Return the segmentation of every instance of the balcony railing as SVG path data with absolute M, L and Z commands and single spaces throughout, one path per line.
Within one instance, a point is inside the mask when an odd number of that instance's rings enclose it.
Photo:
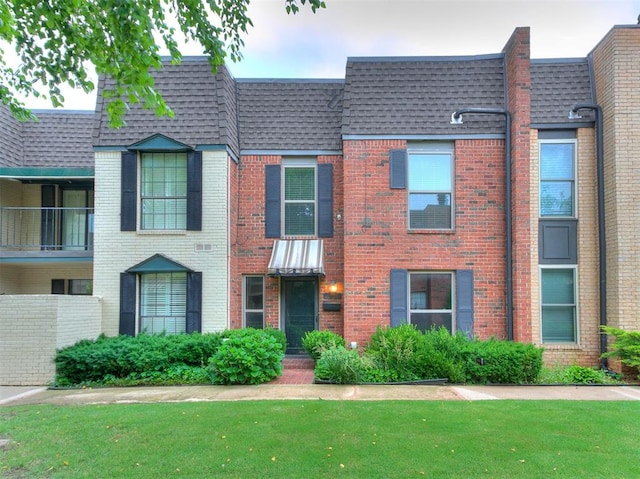
M 93 230 L 94 208 L 65 208 L 13 207 L 0 207 L 0 251 L 16 250 L 29 251 L 66 250 L 87 251 L 93 249 Z

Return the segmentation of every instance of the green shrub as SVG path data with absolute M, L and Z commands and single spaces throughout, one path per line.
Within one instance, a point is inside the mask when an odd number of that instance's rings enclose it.
M 204 334 L 194 333 L 192 334 L 165 336 L 169 339 L 166 345 L 166 351 L 171 364 L 177 363 L 181 363 L 192 366 L 207 366 L 209 358 L 214 355 L 222 342 L 223 337 L 220 333 L 210 334 Z
M 328 330 L 323 330 L 321 331 L 315 330 L 306 332 L 302 338 L 302 345 L 306 352 L 317 362 L 324 351 L 338 347 L 346 348 L 346 342 L 340 335 Z
M 409 323 L 394 327 L 378 327 L 365 349 L 365 354 L 371 358 L 376 368 L 382 371 L 386 377 L 395 377 L 397 381 L 406 381 L 419 379 L 420 365 L 418 359 L 418 354 L 422 345 L 422 333 Z
M 419 370 L 418 373 L 421 379 L 427 379 L 446 378 L 450 382 L 457 383 L 461 383 L 465 381 L 464 366 L 464 357 L 463 352 L 469 341 L 463 333 L 459 333 L 452 335 L 445 327 L 440 328 L 433 328 L 423 334 L 421 345 L 416 358 Z
M 281 330 L 270 327 L 268 327 L 263 330 L 270 335 L 280 344 L 283 355 L 286 351 L 287 345 L 287 341 L 285 332 Z
M 618 357 L 622 363 L 634 369 L 640 373 L 640 331 L 628 331 L 608 326 L 602 326 L 603 333 L 615 337 L 615 341 L 611 346 L 611 350 L 601 356 L 604 358 L 611 357 Z M 640 374 L 637 376 L 640 378 Z
M 468 343 L 464 348 L 465 366 L 465 375 L 468 382 L 483 384 L 489 383 L 512 384 L 534 383 L 542 367 L 542 349 L 530 344 L 508 341 L 502 341 L 491 339 L 486 341 L 475 340 Z
M 348 350 L 341 345 L 323 352 L 316 364 L 315 371 L 315 377 L 320 380 L 324 380 L 337 384 L 357 384 L 364 381 L 367 374 L 367 370 L 371 368 L 371 364 L 367 359 L 360 356 L 356 350 Z
M 564 372 L 563 381 L 564 383 L 573 384 L 602 384 L 611 383 L 612 381 L 604 370 L 576 365 L 573 365 L 566 368 Z
M 56 370 L 56 384 L 65 386 L 121 380 L 127 378 L 138 381 L 145 378 L 159 382 L 163 372 L 167 371 L 175 365 L 181 365 L 189 367 L 202 367 L 208 365 L 208 358 L 213 355 L 221 343 L 223 337 L 219 334 L 157 335 L 141 334 L 135 337 L 129 336 L 106 337 L 103 335 L 95 340 L 82 340 L 71 346 L 58 350 L 55 358 Z
M 273 335 L 262 330 L 236 330 L 241 332 L 236 333 L 231 331 L 216 353 L 209 361 L 214 384 L 259 384 L 270 381 L 280 375 L 282 371 L 282 360 L 284 356 L 281 343 L 277 341 Z

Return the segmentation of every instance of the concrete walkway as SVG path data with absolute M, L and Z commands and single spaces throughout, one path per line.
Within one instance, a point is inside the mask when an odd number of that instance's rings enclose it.
M 361 400 L 365 401 L 384 400 L 495 400 L 513 399 L 518 400 L 623 400 L 640 401 L 640 386 L 498 386 L 404 385 L 400 386 L 358 385 L 330 385 L 308 384 L 303 385 L 265 384 L 256 386 L 191 386 L 114 388 L 51 390 L 44 388 L 6 387 L 0 385 L 0 405 L 8 406 L 46 404 L 62 405 L 179 402 L 255 400 Z

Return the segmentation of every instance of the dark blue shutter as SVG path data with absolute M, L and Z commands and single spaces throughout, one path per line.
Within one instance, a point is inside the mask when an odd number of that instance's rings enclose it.
M 473 270 L 460 270 L 456 272 L 456 318 L 457 330 L 466 334 L 469 339 L 473 339 L 474 335 L 474 297 L 473 274 Z
M 200 231 L 202 228 L 202 152 L 198 151 L 192 151 L 187 154 L 187 230 L 194 231 Z
M 119 334 L 135 336 L 136 296 L 136 275 L 132 273 L 120 273 L 120 311 Z
M 407 150 L 394 149 L 389 151 L 390 179 L 390 188 L 407 188 Z
M 137 194 L 137 152 L 126 151 L 121 153 L 121 231 L 136 231 Z
M 329 164 L 321 164 L 317 166 L 318 176 L 318 237 L 333 237 L 333 165 Z
M 392 269 L 390 273 L 390 322 L 392 327 L 402 325 L 400 324 L 408 323 L 407 296 L 407 288 L 408 274 L 407 270 L 401 269 Z
M 186 333 L 202 332 L 201 331 L 202 287 L 202 272 L 191 272 L 187 274 L 187 280 L 186 291 L 187 295 L 186 304 Z
M 281 169 L 280 165 L 265 165 L 265 236 L 268 238 L 279 238 L 281 231 Z

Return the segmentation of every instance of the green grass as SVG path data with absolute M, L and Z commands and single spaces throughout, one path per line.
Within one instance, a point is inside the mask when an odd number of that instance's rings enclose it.
M 0 477 L 15 478 L 349 478 L 611 478 L 640 478 L 640 405 L 636 402 L 551 401 L 422 402 L 418 401 L 354 402 L 328 401 L 247 401 L 225 402 L 83 406 L 29 406 L 0 408 L 0 438 L 10 439 L 9 446 L 0 450 Z

